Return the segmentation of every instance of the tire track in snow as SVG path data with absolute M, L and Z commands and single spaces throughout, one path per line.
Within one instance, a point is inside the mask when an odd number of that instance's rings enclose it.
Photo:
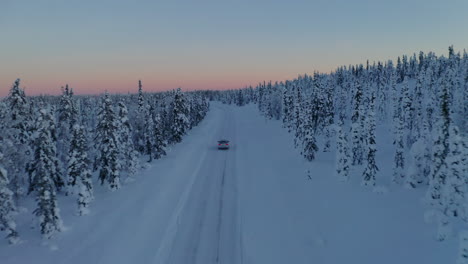
M 225 163 L 223 167 L 223 171 L 221 176 L 220 191 L 220 198 L 218 214 L 218 236 L 217 243 L 218 249 L 216 253 L 217 258 L 215 263 L 221 263 L 225 264 L 232 263 L 238 264 L 243 262 L 242 249 L 241 243 L 242 231 L 240 217 L 239 199 L 238 190 L 238 176 L 236 172 L 237 132 L 237 127 L 232 110 L 231 111 L 227 111 L 225 132 L 227 130 L 231 144 L 231 149 L 226 152 Z
M 216 263 L 220 263 L 220 254 L 221 236 L 222 216 L 223 212 L 224 194 L 224 187 L 226 171 L 227 155 L 226 156 L 224 162 L 222 177 L 221 181 L 220 192 L 220 197 L 218 213 L 218 222 L 217 231 L 218 239 L 217 248 L 216 259 Z

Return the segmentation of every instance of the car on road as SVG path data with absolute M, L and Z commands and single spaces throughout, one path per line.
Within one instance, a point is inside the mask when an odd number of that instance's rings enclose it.
M 221 139 L 223 140 L 219 140 L 218 143 L 218 149 L 229 149 L 230 145 L 229 147 L 229 140 Z

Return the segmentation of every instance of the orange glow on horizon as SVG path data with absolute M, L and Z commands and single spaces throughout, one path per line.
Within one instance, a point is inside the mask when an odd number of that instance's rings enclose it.
M 166 91 L 181 87 L 184 91 L 201 90 L 218 90 L 237 89 L 256 85 L 264 81 L 282 81 L 296 78 L 300 74 L 307 73 L 311 75 L 313 71 L 306 72 L 284 71 L 277 70 L 267 72 L 258 70 L 247 72 L 232 72 L 228 73 L 214 72 L 186 72 L 146 73 L 142 74 L 141 78 L 134 78 L 127 73 L 114 73 L 109 71 L 104 73 L 95 73 L 86 77 L 77 76 L 73 76 L 65 74 L 59 78 L 67 81 L 53 80 L 48 80 L 40 76 L 32 76 L 32 78 L 21 78 L 21 87 L 25 88 L 26 94 L 30 96 L 41 95 L 57 95 L 61 94 L 61 87 L 67 84 L 74 89 L 75 94 L 90 95 L 101 94 L 107 90 L 111 93 L 137 93 L 138 80 L 142 80 L 143 86 L 143 90 L 147 92 L 155 92 Z M 4 84 L 0 89 L 0 96 L 7 96 L 10 88 L 15 78 L 9 78 L 11 83 L 6 86 Z

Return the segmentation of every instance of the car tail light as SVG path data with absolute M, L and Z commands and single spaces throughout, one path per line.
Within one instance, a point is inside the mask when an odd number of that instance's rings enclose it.
M 226 143 L 225 145 L 227 146 L 229 144 Z
M 218 146 L 221 146 L 221 144 L 218 144 Z

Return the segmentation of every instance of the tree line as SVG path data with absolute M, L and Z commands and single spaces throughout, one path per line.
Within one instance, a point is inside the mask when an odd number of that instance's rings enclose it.
M 186 133 L 201 122 L 209 109 L 209 104 L 204 94 L 197 92 L 182 92 L 180 88 L 169 92 L 151 93 L 143 92 L 141 80 L 138 84 L 138 93 L 125 95 L 111 95 L 107 92 L 100 96 L 77 96 L 68 85 L 62 87 L 62 96 L 26 96 L 19 79 L 14 82 L 7 97 L 0 101 L 0 229 L 6 232 L 8 241 L 13 244 L 19 241 L 19 235 L 16 228 L 15 215 L 18 211 L 17 205 L 32 195 L 37 203 L 33 213 L 40 224 L 40 231 L 44 238 L 50 238 L 63 229 L 58 202 L 57 195 L 76 196 L 76 208 L 78 215 L 86 215 L 93 200 L 93 184 L 97 182 L 113 191 L 120 189 L 123 180 L 134 177 L 144 162 L 159 159 L 167 154 L 168 147 L 181 142 Z
M 468 119 L 468 52 L 456 53 L 451 45 L 447 56 L 437 56 L 432 52 L 398 57 L 396 64 L 392 61 L 370 63 L 340 67 L 329 74 L 315 72 L 312 76 L 302 74 L 297 79 L 280 82 L 264 82 L 254 87 L 210 94 L 214 99 L 240 106 L 250 102 L 257 104 L 259 111 L 268 119 L 280 120 L 285 128 L 293 135 L 295 146 L 308 161 L 312 161 L 322 152 L 336 151 L 335 170 L 337 177 L 343 181 L 348 181 L 352 177 L 358 177 L 363 186 L 375 186 L 380 182 L 390 182 L 411 189 L 424 187 L 426 194 L 424 199 L 429 209 L 426 218 L 438 225 L 436 238 L 441 241 L 447 238 L 454 226 L 468 226 L 468 149 L 467 143 Z M 379 161 L 376 157 L 379 146 L 389 145 L 393 147 L 393 164 L 391 173 L 379 172 Z M 460 239 L 463 245 L 460 250 L 460 263 L 468 263 L 468 234 L 461 232 Z

